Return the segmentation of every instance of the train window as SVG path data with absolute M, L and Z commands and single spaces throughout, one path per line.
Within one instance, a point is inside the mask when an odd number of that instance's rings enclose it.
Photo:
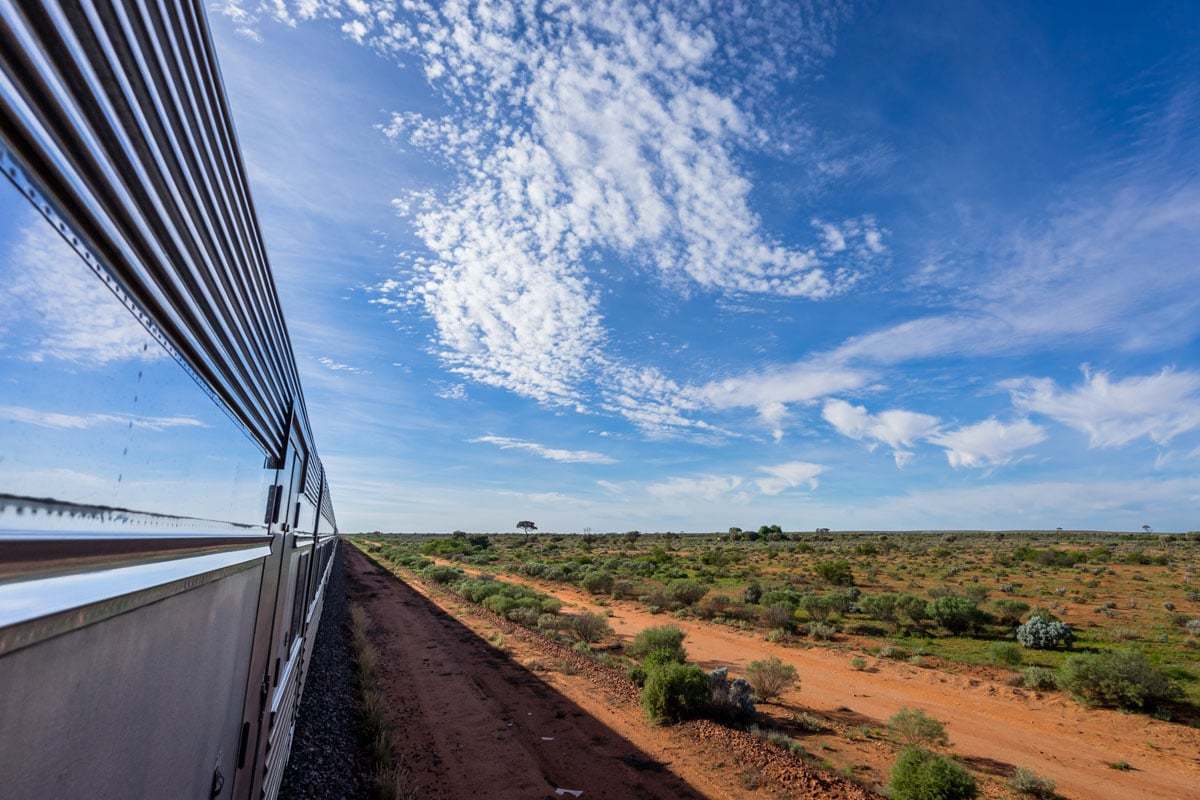
M 139 532 L 225 528 L 227 523 L 262 524 L 262 506 L 270 476 L 260 450 L 125 307 L 61 234 L 7 180 L 0 184 L 0 368 L 0 529 L 135 530 Z

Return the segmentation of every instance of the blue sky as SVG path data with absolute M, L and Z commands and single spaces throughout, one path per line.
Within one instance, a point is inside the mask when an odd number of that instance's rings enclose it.
M 1196 529 L 1200 494 L 1200 19 L 1194 4 L 876 4 L 489 4 L 228 0 L 210 12 L 221 63 L 343 529 L 502 530 L 527 517 L 547 529 L 710 530 L 778 522 L 788 528 L 1066 527 Z

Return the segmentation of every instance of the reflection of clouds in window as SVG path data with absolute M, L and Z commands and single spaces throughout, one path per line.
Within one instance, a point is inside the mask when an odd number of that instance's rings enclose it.
M 72 414 L 41 410 L 17 406 L 0 405 L 0 421 L 17 422 L 45 428 L 81 430 L 105 426 L 118 426 L 159 431 L 179 427 L 206 427 L 204 423 L 190 416 L 156 417 L 117 413 L 94 413 Z
M 38 362 L 53 358 L 83 365 L 101 365 L 128 359 L 155 360 L 167 355 L 157 343 L 61 238 L 43 221 L 35 218 L 15 235 L 0 261 L 0 278 L 8 288 L 0 300 L 0 330 L 4 335 L 4 348 L 23 359 Z

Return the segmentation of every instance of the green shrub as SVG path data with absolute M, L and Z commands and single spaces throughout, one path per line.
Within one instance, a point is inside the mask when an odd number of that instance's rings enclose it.
M 1009 599 L 1002 599 L 994 601 L 993 605 L 996 610 L 997 621 L 1006 626 L 1015 627 L 1020 624 L 1022 616 L 1029 611 L 1030 607 L 1028 603 Z
M 863 614 L 873 619 L 888 622 L 895 621 L 897 614 L 897 596 L 893 594 L 880 594 L 863 597 L 859 604 Z
M 447 584 L 463 578 L 466 574 L 461 570 L 454 567 L 433 565 L 425 568 L 421 571 L 422 576 L 439 584 Z
M 675 654 L 673 660 L 682 663 L 686 661 L 686 651 L 682 644 L 685 637 L 684 632 L 677 627 L 668 625 L 642 629 L 626 648 L 626 654 L 636 659 L 643 659 L 652 652 L 659 650 L 667 650 Z
M 629 680 L 636 686 L 640 688 L 644 686 L 648 672 L 640 665 L 634 665 L 627 669 L 626 674 Z
M 1089 654 L 1080 654 L 1069 657 L 1062 668 L 1061 684 L 1079 699 L 1087 704 L 1136 710 L 1152 708 L 1178 697 L 1180 692 L 1167 675 L 1153 666 L 1142 652 L 1134 650 L 1120 650 Z
M 1009 781 L 1009 787 L 1019 794 L 1043 800 L 1051 800 L 1056 797 L 1056 784 L 1052 780 L 1040 776 L 1030 770 L 1023 768 L 1018 768 L 1011 777 Z
M 808 623 L 807 628 L 808 635 L 812 638 L 819 641 L 828 641 L 833 639 L 836 633 L 836 628 L 824 622 L 813 621 Z
M 791 665 L 784 662 L 775 656 L 765 660 L 752 661 L 747 665 L 746 676 L 757 700 L 764 702 L 770 701 L 792 686 L 798 683 L 796 669 Z
M 686 606 L 690 606 L 700 600 L 708 592 L 708 588 L 699 582 L 688 579 L 677 579 L 670 582 L 666 588 L 666 594 L 673 601 Z
M 580 641 L 590 643 L 598 642 L 613 633 L 606 618 L 601 615 L 588 612 L 583 612 L 571 618 L 571 630 Z
M 484 598 L 481 603 L 485 608 L 499 615 L 503 616 L 510 610 L 515 607 L 515 603 L 512 598 L 499 594 L 494 594 Z
M 960 635 L 976 627 L 980 622 L 981 613 L 975 602 L 965 597 L 953 595 L 947 595 L 932 600 L 928 605 L 928 615 L 937 623 L 953 634 Z
M 928 604 L 920 597 L 909 594 L 902 594 L 897 599 L 897 610 L 902 617 L 912 624 L 918 626 L 929 617 Z
M 748 604 L 755 604 L 759 603 L 763 596 L 763 590 L 760 584 L 756 580 L 747 585 L 743 593 L 743 601 Z
M 587 591 L 593 594 L 608 594 L 612 592 L 614 581 L 613 576 L 606 572 L 598 571 L 587 573 L 583 578 L 581 582 L 582 587 Z
M 774 629 L 778 628 L 789 629 L 793 626 L 793 608 L 789 605 L 785 603 L 776 603 L 763 608 L 762 617 L 767 627 Z
M 1025 670 L 1023 677 L 1023 684 L 1025 687 L 1041 691 L 1046 691 L 1058 689 L 1059 683 L 1056 673 L 1052 669 L 1034 666 Z
M 819 562 L 814 565 L 814 572 L 822 579 L 831 585 L 842 586 L 848 586 L 854 584 L 854 577 L 850 563 L 844 559 L 831 560 Z
M 648 671 L 642 691 L 642 705 L 648 717 L 658 723 L 676 722 L 700 715 L 710 699 L 709 677 L 697 666 L 675 663 L 670 663 Z
M 993 664 L 1001 666 L 1014 667 L 1020 666 L 1023 660 L 1023 655 L 1020 647 L 1011 642 L 994 642 L 989 645 L 988 651 L 989 659 Z
M 832 614 L 834 610 L 833 603 L 829 595 L 806 594 L 799 598 L 799 606 L 811 620 L 824 621 Z
M 929 716 L 919 709 L 903 707 L 889 719 L 889 728 L 895 740 L 906 747 L 920 747 L 932 745 L 948 745 L 948 738 L 943 723 Z
M 893 800 L 970 800 L 978 795 L 975 781 L 967 771 L 949 758 L 914 747 L 909 747 L 902 752 L 892 770 L 889 783 L 889 797 Z
M 686 663 L 682 657 L 680 651 L 666 648 L 660 648 L 647 653 L 642 659 L 641 665 L 647 672 L 658 667 L 673 663 Z

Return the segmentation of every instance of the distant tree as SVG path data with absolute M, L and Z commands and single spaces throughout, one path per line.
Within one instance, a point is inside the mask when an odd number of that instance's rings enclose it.
M 640 538 L 641 534 L 638 530 L 632 530 L 625 533 L 624 537 L 627 542 L 631 544 L 635 544 L 638 539 Z
M 1150 533 L 1152 529 L 1150 525 L 1145 523 L 1142 527 L 1142 528 L 1145 533 Z
M 581 535 L 580 539 L 583 545 L 586 549 L 590 549 L 595 543 L 599 537 L 594 534 L 588 532 Z
M 742 528 L 734 526 L 728 529 L 728 533 L 730 537 L 738 537 L 742 532 Z
M 466 532 L 461 530 L 454 530 L 451 536 L 455 539 L 466 539 Z
M 817 528 L 816 531 L 817 534 L 826 534 L 830 533 L 830 529 L 828 528 Z
M 1058 533 L 1062 533 L 1064 530 L 1064 528 L 1060 526 L 1056 528 L 1056 532 Z
M 517 523 L 515 527 L 527 534 L 531 531 L 538 529 L 534 522 L 526 520 L 522 520 Z

